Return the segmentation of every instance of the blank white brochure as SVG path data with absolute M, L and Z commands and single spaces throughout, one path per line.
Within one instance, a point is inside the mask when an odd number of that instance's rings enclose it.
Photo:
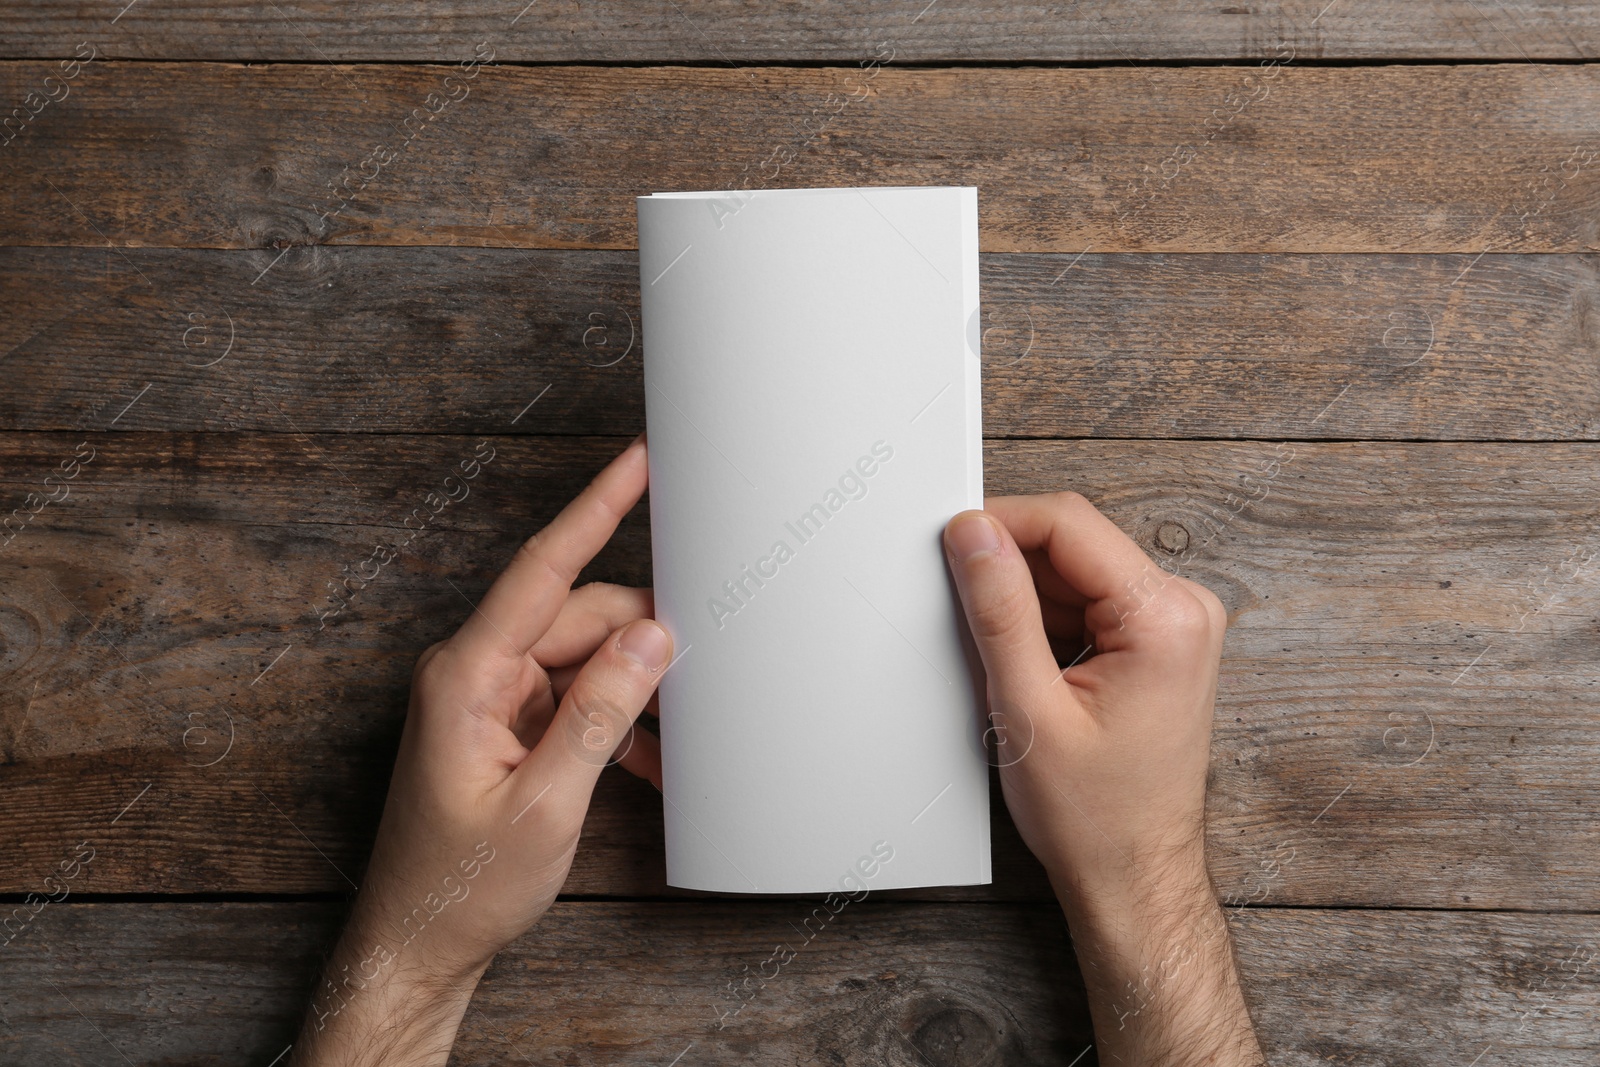
M 987 760 L 983 757 L 983 681 L 942 551 L 942 528 L 957 511 L 982 506 L 977 195 L 974 188 L 917 187 L 662 193 L 637 199 L 656 613 L 674 638 L 676 657 L 660 689 L 668 883 L 683 888 L 744 893 L 841 892 L 990 882 Z

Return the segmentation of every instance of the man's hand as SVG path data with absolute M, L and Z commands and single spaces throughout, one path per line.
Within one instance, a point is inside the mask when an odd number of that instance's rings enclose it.
M 660 786 L 660 747 L 654 735 L 633 726 L 671 660 L 671 638 L 653 621 L 649 591 L 591 584 L 571 593 L 571 584 L 643 494 L 647 478 L 643 439 L 630 444 L 550 525 L 526 543 L 455 636 L 425 651 L 416 668 L 411 703 L 374 852 L 349 924 L 319 986 L 293 1062 L 298 1065 L 443 1065 L 473 988 L 495 953 L 530 927 L 548 909 L 568 874 L 596 778 L 613 760 Z
M 1227 613 L 1209 590 L 1157 568 L 1137 545 L 1081 497 L 1063 494 L 986 501 L 987 512 L 963 512 L 947 525 L 944 544 L 984 667 L 1005 800 L 1022 837 L 1044 866 L 1069 921 L 1089 991 L 1101 1062 L 1255 1065 L 1263 1062 L 1240 991 L 1225 921 L 1216 902 L 1204 861 L 1204 793 L 1215 688 Z

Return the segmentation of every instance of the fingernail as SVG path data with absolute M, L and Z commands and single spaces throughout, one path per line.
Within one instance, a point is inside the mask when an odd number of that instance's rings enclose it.
M 1000 545 L 998 532 L 992 521 L 987 516 L 980 514 L 969 514 L 960 517 L 952 523 L 948 531 L 948 542 L 952 552 L 958 562 L 968 562 L 984 554 L 996 551 Z
M 670 640 L 662 627 L 650 620 L 642 620 L 628 627 L 619 638 L 619 647 L 622 652 L 652 672 L 665 667 L 670 651 Z

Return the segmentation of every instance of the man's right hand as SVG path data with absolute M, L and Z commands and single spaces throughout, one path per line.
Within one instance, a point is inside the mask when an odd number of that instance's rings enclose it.
M 983 661 L 1005 800 L 1022 837 L 1044 866 L 1069 921 L 1090 995 L 1102 1062 L 1259 1064 L 1263 1062 L 1240 992 L 1224 918 L 1216 902 L 1204 861 L 1204 795 L 1214 697 L 1227 613 L 1210 590 L 1157 568 L 1137 545 L 1081 496 L 1062 493 L 988 500 L 985 512 L 962 512 L 946 528 L 945 545 L 972 633 Z

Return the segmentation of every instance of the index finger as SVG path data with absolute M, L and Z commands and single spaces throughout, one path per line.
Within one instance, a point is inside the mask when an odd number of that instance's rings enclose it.
M 1061 492 L 1043 495 L 986 498 L 983 509 L 1000 518 L 1022 551 L 1044 550 L 1052 566 L 1070 587 L 1091 601 L 1109 600 L 1125 594 L 1130 584 L 1136 584 L 1151 572 L 1159 570 L 1139 546 L 1086 499 L 1077 493 Z
M 584 566 L 598 553 L 645 491 L 648 478 L 645 441 L 642 433 L 542 530 L 524 543 L 455 637 L 468 649 L 479 651 L 510 645 L 517 655 L 526 654 L 555 620 L 571 586 Z

